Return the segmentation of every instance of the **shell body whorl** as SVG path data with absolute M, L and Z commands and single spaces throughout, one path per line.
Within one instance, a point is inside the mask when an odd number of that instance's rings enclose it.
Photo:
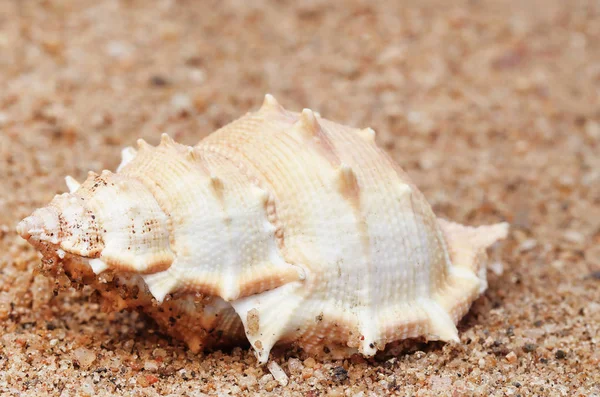
M 455 325 L 485 288 L 485 248 L 507 235 L 507 224 L 472 228 L 437 219 L 424 197 L 398 165 L 376 146 L 372 129 L 359 130 L 336 124 L 305 108 L 300 114 L 286 111 L 268 94 L 262 108 L 221 128 L 194 147 L 177 144 L 165 135 L 156 148 L 139 141 L 137 150 L 128 147 L 116 174 L 91 175 L 81 186 L 68 180 L 72 193 L 57 196 L 49 206 L 36 211 L 19 225 L 18 232 L 48 256 L 61 249 L 67 255 L 65 268 L 71 272 L 110 272 L 140 292 L 138 297 L 115 298 L 122 307 L 143 307 L 164 327 L 196 349 L 246 336 L 261 362 L 266 362 L 273 345 L 278 342 L 296 343 L 315 355 L 325 351 L 340 357 L 357 351 L 369 357 L 392 341 L 421 336 L 431 340 L 459 340 Z M 180 323 L 170 324 L 151 302 L 153 298 L 179 313 Z M 113 293 L 103 286 L 101 293 L 112 298 Z

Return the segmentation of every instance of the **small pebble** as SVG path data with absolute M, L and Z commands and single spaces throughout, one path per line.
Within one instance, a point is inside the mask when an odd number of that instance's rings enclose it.
M 145 379 L 149 386 L 159 381 L 158 377 L 157 377 L 153 375 L 145 375 Z
M 588 121 L 585 125 L 585 132 L 588 137 L 593 140 L 600 140 L 600 123 L 598 123 L 594 121 Z
M 164 77 L 159 75 L 154 75 L 156 76 L 152 76 L 150 80 L 150 84 L 155 87 L 164 87 L 168 85 L 169 85 L 169 81 Z
M 183 116 L 191 114 L 194 108 L 193 104 L 189 96 L 182 94 L 175 94 L 171 99 L 171 105 L 175 113 L 179 115 Z
M 306 358 L 308 359 L 304 360 L 304 365 L 309 368 L 313 368 L 316 364 L 316 362 L 314 358 Z
M 556 359 L 562 359 L 566 358 L 567 353 L 564 351 L 559 349 L 559 350 L 556 351 L 555 356 Z
M 523 351 L 530 353 L 536 350 L 537 346 L 534 344 L 530 343 L 526 343 L 523 347 Z
M 119 41 L 110 41 L 106 46 L 106 52 L 110 57 L 115 58 L 121 59 L 126 58 L 132 54 L 133 50 L 131 46 L 127 43 Z
M 533 239 L 526 239 L 520 244 L 518 248 L 520 252 L 526 252 L 531 250 L 537 246 L 537 240 Z
M 258 382 L 260 386 L 264 388 L 266 384 L 273 380 L 275 380 L 274 379 L 273 375 L 269 374 L 265 374 L 260 378 Z
M 163 358 L 167 357 L 167 352 L 166 350 L 161 348 L 158 348 L 154 350 L 152 354 L 154 358 L 155 357 L 158 357 Z
M 86 395 L 92 396 L 96 395 L 95 390 L 95 389 L 91 380 L 87 380 L 81 384 L 81 390 L 85 396 Z
M 154 371 L 158 370 L 159 367 L 157 362 L 153 360 L 146 360 L 144 363 L 144 369 L 150 371 Z
M 328 391 L 327 397 L 340 397 L 344 396 L 343 390 L 341 389 L 333 388 Z
M 289 380 L 287 375 L 279 365 L 274 361 L 270 361 L 267 366 L 274 378 L 281 386 L 285 386 L 287 385 Z
M 91 117 L 90 121 L 90 125 L 94 128 L 103 128 L 109 126 L 113 122 L 112 118 L 110 114 L 106 112 L 95 112 Z
M 600 268 L 600 244 L 591 247 L 585 250 L 584 255 L 584 257 L 587 263 L 593 267 L 595 267 Z
M 277 383 L 275 380 L 271 380 L 264 385 L 264 389 L 268 392 L 274 391 L 273 390 L 276 386 L 277 388 Z
M 313 372 L 314 372 L 312 368 L 304 368 L 302 371 L 302 378 L 306 380 L 307 379 L 311 378 L 313 376 Z
M 589 274 L 589 278 L 596 279 L 596 280 L 600 280 L 600 271 L 595 271 Z
M 332 369 L 332 378 L 337 382 L 342 382 L 348 379 L 348 371 L 341 366 L 338 366 Z
M 585 241 L 585 236 L 581 233 L 577 231 L 573 230 L 568 230 L 563 233 L 563 238 L 567 241 L 576 244 L 583 244 Z
M 245 376 L 241 376 L 238 381 L 241 388 L 250 390 L 251 389 L 257 384 L 257 380 L 256 376 L 250 374 L 250 375 Z
M 504 267 L 502 263 L 498 261 L 497 261 L 490 263 L 489 268 L 494 274 L 499 276 L 503 274 L 504 272 Z
M 301 373 L 304 367 L 304 366 L 300 360 L 296 358 L 290 358 L 288 361 L 288 368 L 291 374 L 297 374 Z
M 505 356 L 505 357 L 510 364 L 517 362 L 517 355 L 513 352 L 512 351 Z
M 197 84 L 199 84 L 203 83 L 206 79 L 206 73 L 201 69 L 193 68 L 190 72 L 189 76 L 191 81 Z
M 96 359 L 96 354 L 91 350 L 84 347 L 79 347 L 81 348 L 76 349 L 73 353 L 74 358 L 80 367 L 85 369 L 89 368 Z

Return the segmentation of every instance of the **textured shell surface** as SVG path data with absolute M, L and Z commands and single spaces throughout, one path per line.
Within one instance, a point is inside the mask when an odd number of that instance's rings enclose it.
M 275 343 L 294 343 L 311 354 L 344 357 L 357 352 L 370 357 L 391 342 L 420 336 L 428 340 L 459 341 L 456 324 L 486 287 L 486 248 L 507 235 L 508 224 L 470 227 L 437 218 L 419 190 L 376 143 L 374 130 L 350 128 L 334 123 L 307 109 L 299 113 L 287 111 L 268 94 L 261 109 L 242 117 L 211 134 L 194 147 L 180 145 L 164 135 L 156 148 L 140 140 L 137 149 L 125 148 L 117 172 L 91 173 L 82 184 L 67 176 L 68 193 L 57 195 L 48 206 L 38 209 L 18 225 L 18 233 L 43 253 L 43 268 L 95 287 L 111 310 L 140 309 L 150 314 L 165 331 L 185 341 L 194 351 L 248 340 L 261 364 L 266 362 Z

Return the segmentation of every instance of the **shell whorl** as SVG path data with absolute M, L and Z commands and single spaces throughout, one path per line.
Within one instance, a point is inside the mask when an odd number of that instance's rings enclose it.
M 163 133 L 159 147 L 141 146 L 137 156 L 121 171 L 124 175 L 140 181 L 150 189 L 153 195 L 170 218 L 171 246 L 176 255 L 173 265 L 164 271 L 145 276 L 145 280 L 154 296 L 161 302 L 168 293 L 185 290 L 218 296 L 227 301 L 270 289 L 300 278 L 302 270 L 286 262 L 279 252 L 269 193 L 253 183 L 237 166 L 207 152 L 175 143 L 168 135 Z
M 375 132 L 369 128 L 361 130 L 336 124 L 307 109 L 297 113 L 287 111 L 269 94 L 258 112 L 248 114 L 215 132 L 193 147 L 178 144 L 164 133 L 156 148 L 139 139 L 136 149 L 125 147 L 117 173 L 90 174 L 82 185 L 67 176 L 70 193 L 59 196 L 18 225 L 19 233 L 38 247 L 61 249 L 77 257 L 96 274 L 108 271 L 130 275 L 163 306 L 181 302 L 181 309 L 196 325 L 173 332 L 197 347 L 199 340 L 210 340 L 208 328 L 236 334 L 242 326 L 261 363 L 266 361 L 275 342 L 296 342 L 312 354 L 326 350 L 343 356 L 355 351 L 370 356 L 389 342 L 409 337 L 458 341 L 455 324 L 485 287 L 485 248 L 506 235 L 506 224 L 472 229 L 437 219 L 422 194 L 403 172 L 375 143 Z M 197 308 L 186 301 L 191 293 L 211 297 L 213 304 Z

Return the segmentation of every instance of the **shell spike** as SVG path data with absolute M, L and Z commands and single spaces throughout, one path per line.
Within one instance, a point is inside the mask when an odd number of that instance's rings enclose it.
M 172 292 L 176 290 L 178 285 L 178 279 L 173 275 L 171 271 L 167 270 L 161 272 L 142 276 L 150 291 L 153 297 L 160 303 L 162 303 L 167 295 Z
M 185 156 L 188 161 L 195 162 L 199 160 L 200 158 L 199 154 L 198 153 L 195 149 L 195 148 L 190 146 L 190 147 L 187 148 Z
M 355 173 L 349 165 L 342 163 L 339 169 L 338 174 L 338 188 L 340 193 L 346 198 L 355 200 L 358 199 L 360 190 L 357 178 Z
M 458 335 L 458 331 L 452 318 L 444 309 L 441 305 L 434 301 L 430 301 L 428 302 L 423 302 L 422 306 L 428 314 L 429 322 L 429 331 L 426 336 L 428 340 L 439 340 L 447 342 L 451 341 L 456 342 L 460 342 Z
M 103 261 L 101 259 L 95 258 L 96 259 L 91 259 L 89 262 L 90 266 L 95 274 L 99 274 L 103 272 L 109 268 L 109 266 Z
M 66 176 L 65 179 L 65 181 L 70 193 L 74 193 L 79 188 L 81 184 L 71 176 Z
M 161 140 L 160 145 L 163 146 L 170 146 L 174 145 L 175 141 L 166 133 L 162 133 L 161 136 Z
M 211 173 L 210 178 L 210 182 L 212 187 L 218 194 L 222 196 L 224 187 L 223 181 L 217 176 Z
M 313 111 L 309 109 L 304 108 L 301 113 L 299 123 L 303 130 L 314 136 L 319 132 L 321 128 L 317 120 L 317 117 Z
M 369 127 L 358 131 L 361 136 L 368 141 L 374 141 L 376 136 L 376 132 L 371 128 Z
M 295 324 L 302 316 L 297 312 L 304 299 L 298 292 L 303 287 L 303 283 L 298 281 L 290 283 L 270 291 L 240 299 L 231 302 L 234 309 L 241 319 L 245 329 L 246 335 L 254 350 L 260 365 L 267 363 L 271 349 L 286 331 L 297 328 L 300 324 Z
M 504 239 L 508 236 L 509 224 L 505 222 L 496 224 L 480 226 L 476 228 L 477 234 L 471 238 L 472 244 L 477 247 L 486 248 L 494 244 L 496 241 Z
M 361 339 L 360 343 L 358 347 L 359 352 L 365 356 L 374 356 L 378 350 L 377 341 L 379 338 L 379 333 L 376 326 L 373 321 L 372 314 L 369 310 L 363 310 L 360 316 L 360 320 L 361 324 L 360 329 L 361 335 Z
M 485 249 L 494 244 L 495 242 L 506 238 L 508 233 L 509 227 L 508 223 L 501 223 L 476 227 L 465 226 L 439 218 L 438 217 L 437 221 L 448 243 L 452 263 L 459 268 L 465 268 L 477 274 L 485 271 L 484 263 L 480 260 L 481 254 L 485 253 Z M 485 283 L 485 276 L 483 276 L 481 281 Z
M 129 146 L 124 148 L 121 152 L 121 162 L 117 169 L 117 172 L 120 172 L 122 168 L 126 166 L 128 164 L 134 159 L 137 154 L 137 151 L 132 147 Z
M 262 105 L 260 109 L 260 111 L 284 111 L 284 109 L 278 102 L 273 95 L 269 94 L 266 94 Z
M 138 150 L 148 149 L 151 146 L 143 139 L 141 138 L 136 141 L 138 148 Z

